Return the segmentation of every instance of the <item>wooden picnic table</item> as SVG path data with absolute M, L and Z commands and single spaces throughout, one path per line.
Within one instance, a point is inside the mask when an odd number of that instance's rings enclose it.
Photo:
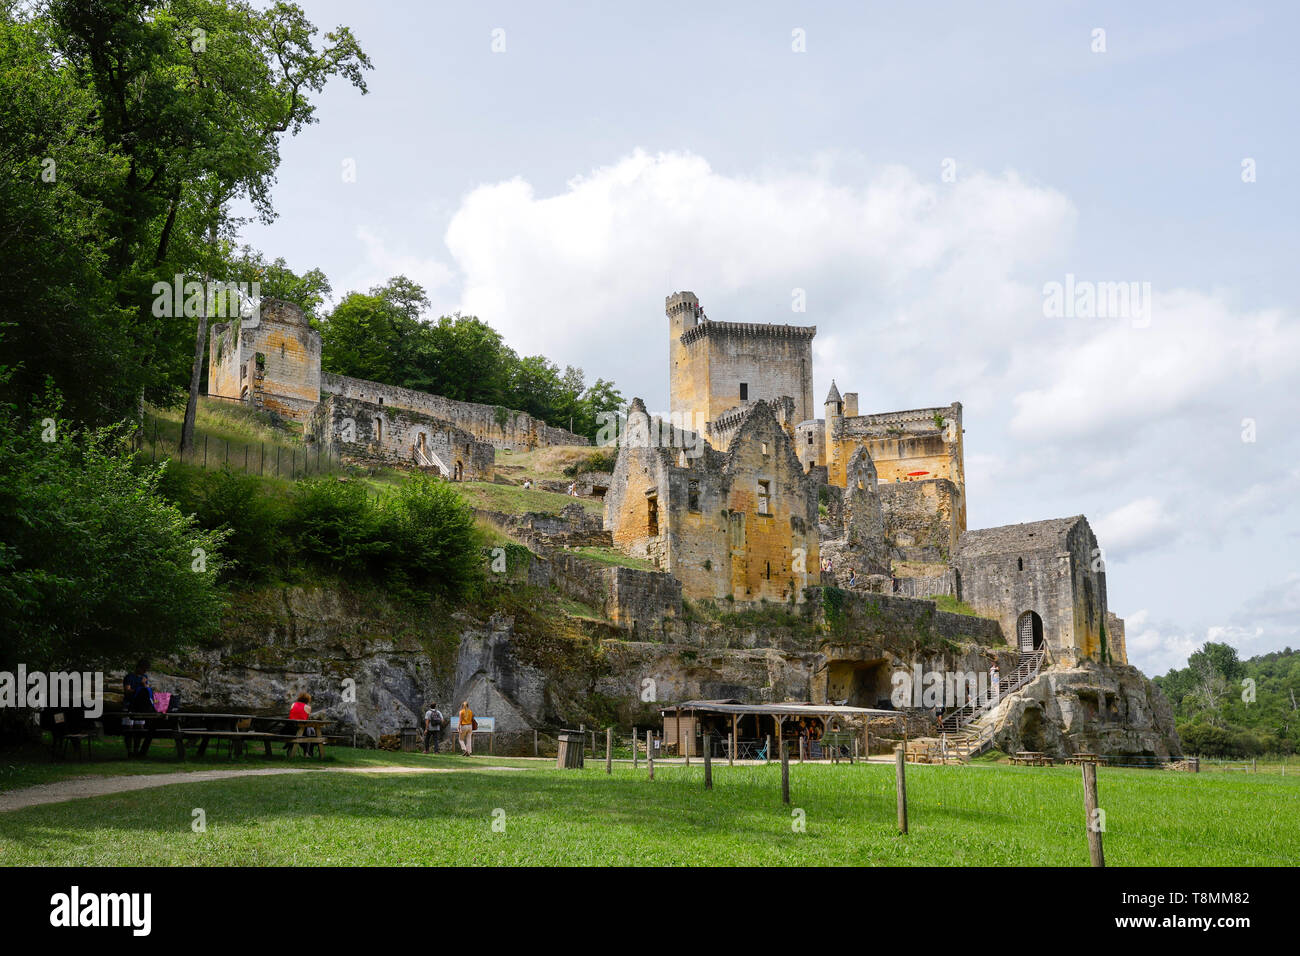
M 129 745 L 132 735 L 143 734 L 143 744 L 137 752 L 139 756 L 147 755 L 151 742 L 163 732 L 175 741 L 178 760 L 185 760 L 188 743 L 198 743 L 197 755 L 203 756 L 212 740 L 229 742 L 232 757 L 243 753 L 246 743 L 262 743 L 267 756 L 271 756 L 273 742 L 286 742 L 289 757 L 295 756 L 300 748 L 317 747 L 317 754 L 322 757 L 328 740 L 322 730 L 334 720 L 321 718 L 298 721 L 288 717 L 219 713 L 175 712 L 168 713 L 124 712 L 121 718 L 145 721 L 144 728 L 122 728 Z M 250 727 L 254 721 L 269 721 L 278 724 L 293 723 L 292 732 L 255 731 Z M 220 724 L 224 726 L 194 726 L 198 721 L 206 725 Z M 309 735 L 308 729 L 316 731 Z
M 1078 752 L 1065 758 L 1065 765 L 1080 765 L 1086 763 L 1090 763 L 1097 764 L 1101 762 L 1101 758 L 1096 753 L 1082 752 Z
M 1014 764 L 1034 766 L 1050 766 L 1052 763 L 1052 758 L 1043 752 L 1021 751 L 1011 757 L 1011 762 Z

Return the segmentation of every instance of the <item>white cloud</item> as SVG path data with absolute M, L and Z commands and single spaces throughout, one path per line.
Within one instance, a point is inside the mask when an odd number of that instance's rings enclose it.
M 1074 208 L 1059 192 L 1026 183 L 1015 174 L 977 174 L 950 186 L 899 167 L 886 167 L 846 185 L 834 180 L 834 163 L 820 162 L 806 170 L 761 172 L 750 176 L 722 175 L 697 155 L 638 152 L 570 181 L 558 196 L 540 196 L 522 179 L 479 187 L 468 195 L 446 229 L 446 243 L 463 278 L 461 308 L 489 318 L 521 352 L 543 351 L 556 360 L 597 368 L 632 392 L 665 398 L 667 345 L 662 297 L 680 288 L 694 290 L 713 319 L 818 324 L 819 388 L 837 374 L 847 381 L 863 381 L 871 350 L 880 351 L 878 328 L 889 327 L 893 379 L 933 367 L 937 343 L 954 344 L 935 328 L 942 325 L 962 342 L 989 344 L 989 327 L 1012 323 L 1011 301 L 1031 302 L 1032 286 L 1010 282 L 1010 273 L 1061 247 L 1073 228 Z M 791 291 L 807 290 L 808 312 L 791 313 Z
M 1179 525 L 1166 511 L 1162 502 L 1153 496 L 1145 496 L 1121 506 L 1092 522 L 1099 543 L 1109 557 L 1126 559 L 1141 551 L 1172 544 L 1178 535 Z
M 350 291 L 366 291 L 398 275 L 404 275 L 423 286 L 434 303 L 453 298 L 449 290 L 454 289 L 455 275 L 451 267 L 435 258 L 392 251 L 381 236 L 372 227 L 358 226 L 355 236 L 362 248 L 363 255 L 356 263 L 352 271 L 335 285 L 335 293 L 340 296 Z
M 1011 429 L 1017 436 L 1028 439 L 1058 440 L 1101 435 L 1112 440 L 1135 427 L 1168 428 L 1190 415 L 1203 415 L 1208 408 L 1221 409 L 1227 421 L 1241 404 L 1244 395 L 1293 375 L 1300 358 L 1300 324 L 1273 310 L 1237 313 L 1225 297 L 1187 290 L 1154 291 L 1149 326 L 1140 328 L 1127 319 L 1071 318 L 1043 319 L 1062 326 L 1060 333 L 1068 347 L 1036 349 L 1023 357 L 1040 366 L 1039 382 L 1017 395 Z M 1115 281 L 1134 277 L 1109 277 Z

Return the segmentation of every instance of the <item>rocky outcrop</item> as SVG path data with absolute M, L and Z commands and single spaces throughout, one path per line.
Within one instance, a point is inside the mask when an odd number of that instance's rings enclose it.
M 1006 753 L 1040 751 L 1062 757 L 1081 752 L 1123 756 L 1168 757 L 1181 755 L 1182 749 L 1174 724 L 1172 707 L 1161 691 L 1136 668 L 1128 665 L 1104 665 L 1086 661 L 1078 666 L 1049 668 L 1016 693 L 1007 696 L 986 718 L 995 727 L 994 746 Z

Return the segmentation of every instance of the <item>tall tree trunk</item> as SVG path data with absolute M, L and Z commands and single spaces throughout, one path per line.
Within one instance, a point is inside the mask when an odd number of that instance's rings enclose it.
M 203 284 L 203 307 L 197 331 L 195 351 L 188 397 L 181 435 L 180 451 L 192 451 L 195 446 L 195 433 L 197 405 L 202 369 L 208 333 L 208 315 L 212 297 L 210 291 L 211 269 L 205 269 Z M 214 255 L 216 250 L 217 226 L 215 217 L 210 227 L 210 238 Z

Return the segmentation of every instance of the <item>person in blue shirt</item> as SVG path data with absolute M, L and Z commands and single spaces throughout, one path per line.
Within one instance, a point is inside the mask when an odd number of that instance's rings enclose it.
M 148 666 L 148 660 L 142 659 L 137 662 L 133 672 L 129 672 L 123 677 L 124 693 L 123 702 L 125 710 L 132 712 L 151 712 L 153 708 L 153 691 L 147 674 Z

